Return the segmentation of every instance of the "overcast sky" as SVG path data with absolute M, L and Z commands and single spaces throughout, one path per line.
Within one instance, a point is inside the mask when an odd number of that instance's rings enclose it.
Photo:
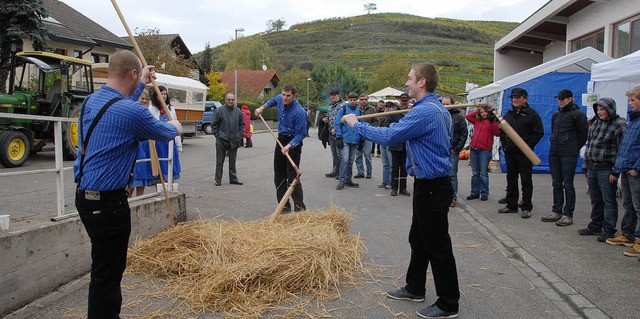
M 249 36 L 267 30 L 267 20 L 276 20 L 282 18 L 286 23 L 285 29 L 298 23 L 337 17 L 347 17 L 365 14 L 363 4 L 368 3 L 375 3 L 377 7 L 376 13 L 398 12 L 433 18 L 439 17 L 470 20 L 485 20 L 521 22 L 543 6 L 549 0 L 443 0 L 437 1 L 399 0 L 367 0 L 363 1 L 343 0 L 225 0 L 116 0 L 131 30 L 157 27 L 163 34 L 179 34 L 192 53 L 202 51 L 208 41 L 212 47 L 228 42 L 234 38 L 236 28 L 244 28 L 244 32 L 238 33 Z M 126 32 L 109 0 L 61 0 L 118 36 L 125 36 Z

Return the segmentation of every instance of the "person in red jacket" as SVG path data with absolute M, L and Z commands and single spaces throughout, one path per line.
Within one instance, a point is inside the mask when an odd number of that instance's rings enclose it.
M 473 135 L 469 146 L 470 154 L 470 160 L 472 171 L 471 190 L 470 194 L 466 200 L 480 199 L 484 201 L 488 200 L 489 190 L 489 183 L 488 166 L 492 156 L 494 137 L 500 136 L 500 129 L 492 113 L 485 107 L 478 107 L 476 112 L 471 112 L 466 115 L 466 119 L 474 125 Z
M 249 148 L 253 146 L 252 144 L 251 133 L 251 114 L 250 109 L 248 106 L 244 105 L 242 107 L 242 112 L 245 125 L 244 127 L 244 131 L 243 138 L 244 138 L 246 142 L 245 144 L 245 148 Z

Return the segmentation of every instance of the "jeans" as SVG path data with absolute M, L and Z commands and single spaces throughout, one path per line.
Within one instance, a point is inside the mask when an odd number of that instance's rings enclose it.
M 85 199 L 84 192 L 78 190 L 75 200 L 76 207 L 81 220 L 91 241 L 91 270 L 88 300 L 88 319 L 108 319 L 119 318 L 122 303 L 121 284 L 122 275 L 126 266 L 127 249 L 131 230 L 131 216 L 127 198 L 127 192 L 123 189 L 109 192 L 105 194 L 101 191 L 100 200 Z
M 576 195 L 574 184 L 575 171 L 578 158 L 577 156 L 560 156 L 550 155 L 549 162 L 552 180 L 553 192 L 553 203 L 552 212 L 557 214 L 566 216 L 572 218 L 575 207 Z
M 340 169 L 340 183 L 352 182 L 353 170 L 353 165 L 355 157 L 357 152 L 358 144 L 354 144 L 344 143 L 344 146 L 342 150 L 342 161 Z
M 520 177 L 522 186 L 522 211 L 530 211 L 533 209 L 532 198 L 533 191 L 532 170 L 532 163 L 522 152 L 504 154 L 507 167 L 507 197 L 507 208 L 514 210 L 518 210 L 518 199 L 519 195 L 518 180 Z
M 430 263 L 438 299 L 434 303 L 441 309 L 447 311 L 458 311 L 460 294 L 455 260 L 452 249 L 452 244 L 448 229 L 448 218 L 449 206 L 452 200 L 452 190 L 450 178 L 448 176 L 429 180 L 416 179 L 414 183 L 413 211 L 409 239 L 411 250 L 411 256 L 406 276 L 406 284 L 405 289 L 409 292 L 416 295 L 425 295 L 425 288 L 427 273 L 427 269 Z
M 460 154 L 453 151 L 451 151 L 450 156 L 450 161 L 452 164 L 452 168 L 450 172 L 450 176 L 452 184 L 453 192 L 453 197 L 452 201 L 457 201 L 458 181 L 457 177 L 458 171 L 459 155 Z
M 640 238 L 640 228 L 637 222 L 640 217 L 640 176 L 634 176 L 630 175 L 626 172 L 620 173 L 620 183 L 623 200 L 624 214 L 621 223 L 621 231 L 624 236 L 632 240 L 635 238 Z
M 615 234 L 618 215 L 618 205 L 616 199 L 616 185 L 609 183 L 609 177 L 611 173 L 608 169 L 599 171 L 591 170 L 587 170 L 587 179 L 592 208 L 591 215 L 591 221 L 588 226 L 589 229 L 599 230 L 602 229 L 603 233 L 606 237 L 611 237 Z
M 371 156 L 372 146 L 373 146 L 371 141 L 365 140 L 363 145 L 363 149 L 357 151 L 355 161 L 358 173 L 361 175 L 365 175 L 365 171 L 363 163 L 363 155 L 364 157 L 364 161 L 366 165 L 366 174 L 370 176 L 372 172 L 372 165 Z
M 391 186 L 392 181 L 391 165 L 392 157 L 390 150 L 389 152 L 389 147 L 385 145 L 381 145 L 380 147 L 381 153 L 381 157 L 383 168 L 383 174 L 382 184 Z
M 470 148 L 470 160 L 472 171 L 471 189 L 470 194 L 472 196 L 489 196 L 489 180 L 488 169 L 489 161 L 491 160 L 492 152 L 487 150 L 478 149 L 474 149 Z
M 332 157 L 332 173 L 339 174 L 341 165 L 341 159 L 342 149 L 337 147 L 336 144 L 336 138 L 334 137 L 330 137 L 330 146 Z

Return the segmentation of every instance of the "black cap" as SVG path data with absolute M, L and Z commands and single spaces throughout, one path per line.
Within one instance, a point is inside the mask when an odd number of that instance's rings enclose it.
M 528 96 L 528 95 L 527 91 L 521 88 L 514 88 L 511 92 L 510 97 L 523 97 L 527 98 Z
M 400 99 L 401 100 L 407 100 L 409 99 L 409 95 L 406 93 L 402 93 L 402 95 L 401 93 L 399 97 Z
M 564 90 L 559 91 L 557 95 L 554 98 L 563 100 L 564 99 L 573 97 L 573 92 L 567 89 L 562 89 Z
M 330 93 L 330 95 L 339 95 L 339 92 L 336 90 L 332 90 Z

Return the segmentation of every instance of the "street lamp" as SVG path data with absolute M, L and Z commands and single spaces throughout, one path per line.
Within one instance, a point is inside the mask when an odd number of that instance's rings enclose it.
M 307 88 L 307 101 L 306 105 L 308 109 L 309 107 L 309 94 L 310 96 L 309 88 L 309 84 L 312 80 L 311 78 L 307 78 L 306 80 Z
M 235 94 L 234 106 L 237 106 L 238 95 L 237 93 L 238 83 L 237 85 L 238 79 L 237 60 L 236 58 L 236 64 L 234 80 L 234 96 Z M 238 33 L 238 32 L 242 32 L 246 31 L 242 28 L 236 28 L 235 31 L 235 41 L 237 41 Z

